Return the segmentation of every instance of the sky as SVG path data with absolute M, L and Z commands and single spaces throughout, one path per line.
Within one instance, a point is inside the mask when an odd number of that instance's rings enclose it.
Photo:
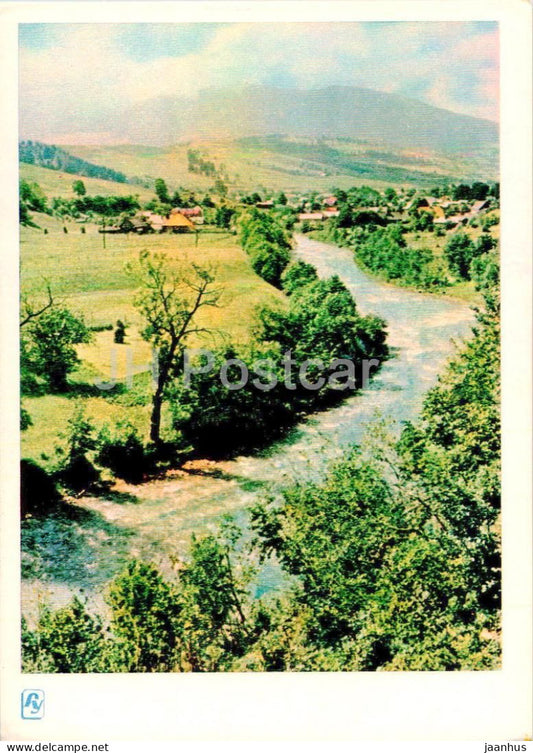
M 499 69 L 498 26 L 493 22 L 430 22 L 302 23 L 160 24 L 21 24 L 19 28 L 20 70 L 20 137 L 59 143 L 118 143 L 121 139 L 121 121 L 154 99 L 170 97 L 196 97 L 201 89 L 263 85 L 307 89 L 336 85 L 349 85 L 396 93 L 459 113 L 498 121 Z

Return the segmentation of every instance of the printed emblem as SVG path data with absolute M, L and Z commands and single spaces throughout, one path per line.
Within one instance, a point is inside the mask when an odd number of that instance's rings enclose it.
M 44 715 L 44 690 L 25 689 L 21 695 L 21 715 L 23 719 L 42 719 Z

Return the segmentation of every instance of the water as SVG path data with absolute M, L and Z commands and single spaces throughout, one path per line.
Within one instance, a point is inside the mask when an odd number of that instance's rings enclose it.
M 473 321 L 473 312 L 463 303 L 434 295 L 422 294 L 375 281 L 355 265 L 350 251 L 298 235 L 295 256 L 313 265 L 321 276 L 338 275 L 351 291 L 361 314 L 374 313 L 386 320 L 388 328 L 388 343 L 394 356 L 385 362 L 368 387 L 349 398 L 340 406 L 308 417 L 285 438 L 260 455 L 238 457 L 231 461 L 192 463 L 169 477 L 136 487 L 124 487 L 127 494 L 137 498 L 138 503 L 92 498 L 81 499 L 78 504 L 93 516 L 82 525 L 67 526 L 48 521 L 42 532 L 42 549 L 45 553 L 38 567 L 40 580 L 30 578 L 23 583 L 23 611 L 30 615 L 35 614 L 35 604 L 42 593 L 56 607 L 82 589 L 94 607 L 102 608 L 102 588 L 131 555 L 154 561 L 168 575 L 171 571 L 171 556 L 185 554 L 191 534 L 215 530 L 222 516 L 229 513 L 241 524 L 246 524 L 246 507 L 296 480 L 319 479 L 348 446 L 362 441 L 367 425 L 379 415 L 399 423 L 416 418 L 425 394 L 435 383 L 454 347 L 453 342 L 468 335 Z M 261 571 L 258 592 L 272 589 L 280 583 L 279 569 L 271 565 Z M 76 555 L 65 559 L 58 541 L 75 543 Z
M 433 386 L 454 348 L 454 342 L 468 335 L 473 321 L 473 313 L 464 303 L 438 296 L 418 293 L 377 281 L 366 274 L 355 265 L 351 251 L 297 235 L 296 257 L 313 265 L 322 277 L 338 275 L 355 298 L 358 310 L 362 315 L 372 313 L 383 318 L 387 322 L 388 340 L 393 356 L 383 364 L 366 389 L 355 394 L 338 407 L 314 415 L 298 426 L 287 439 L 273 447 L 267 457 L 242 457 L 233 462 L 234 467 L 248 477 L 270 483 L 283 483 L 290 479 L 320 475 L 335 457 L 339 457 L 347 446 L 361 441 L 368 422 L 374 419 L 377 413 L 398 422 L 414 419 L 421 407 L 425 393 Z

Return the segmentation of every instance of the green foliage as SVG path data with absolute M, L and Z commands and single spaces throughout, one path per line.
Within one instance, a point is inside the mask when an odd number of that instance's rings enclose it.
M 167 186 L 165 182 L 162 178 L 157 178 L 154 185 L 155 191 L 157 197 L 160 202 L 166 204 L 170 204 L 171 200 L 169 195 Z
M 26 206 L 30 211 L 47 212 L 47 199 L 39 185 L 34 182 L 30 183 L 21 179 L 19 188 L 20 202 Z
M 158 368 L 157 385 L 153 394 L 150 433 L 151 441 L 157 446 L 161 444 L 161 416 L 163 403 L 166 398 L 166 392 L 173 379 L 179 372 L 184 350 L 191 335 L 204 335 L 210 332 L 207 328 L 199 326 L 196 321 L 198 311 L 205 307 L 217 307 L 221 292 L 215 287 L 215 280 L 212 270 L 193 264 L 190 277 L 176 275 L 168 269 L 165 255 L 151 254 L 145 250 L 139 254 L 138 268 L 128 267 L 130 274 L 137 277 L 140 287 L 134 302 L 146 324 L 140 335 L 158 349 Z
M 55 508 L 60 501 L 60 497 L 53 479 L 45 470 L 32 460 L 22 459 L 20 464 L 21 482 L 21 518 L 29 514 L 36 516 L 45 514 Z
M 89 342 L 91 335 L 83 320 L 64 307 L 53 306 L 31 321 L 22 331 L 21 344 L 21 381 L 23 393 L 35 391 L 40 384 L 44 389 L 54 392 L 64 391 L 68 388 L 67 376 L 80 363 L 74 345 Z
M 114 342 L 118 344 L 123 344 L 125 336 L 126 330 L 124 323 L 119 319 L 116 324 L 116 328 L 114 332 Z
M 76 407 L 68 422 L 66 432 L 60 435 L 65 444 L 56 446 L 56 452 L 58 459 L 55 475 L 62 485 L 76 493 L 86 490 L 98 480 L 99 474 L 89 457 L 90 453 L 96 449 L 97 445 L 94 425 L 85 415 L 84 406 L 80 403 Z
M 398 439 L 382 421 L 372 426 L 362 447 L 351 450 L 321 482 L 298 484 L 283 491 L 281 500 L 264 501 L 252 508 L 253 550 L 262 558 L 276 558 L 288 580 L 282 597 L 251 600 L 249 585 L 251 574 L 242 564 L 245 553 L 234 529 L 221 536 L 193 539 L 188 563 L 176 563 L 178 582 L 166 583 L 152 566 L 135 562 L 112 584 L 110 598 L 112 636 L 103 642 L 100 623 L 86 615 L 78 604 L 44 616 L 35 631 L 23 630 L 24 665 L 34 671 L 101 671 L 112 666 L 115 671 L 347 671 L 399 670 L 406 671 L 487 670 L 499 666 L 500 573 L 499 308 L 495 290 L 488 290 L 484 309 L 478 312 L 473 338 L 461 348 L 437 384 L 427 395 L 419 421 L 406 425 Z
M 99 672 L 106 671 L 106 642 L 101 620 L 89 614 L 80 600 L 75 596 L 70 604 L 53 612 L 46 607 L 41 609 L 36 630 L 29 630 L 26 621 L 22 621 L 22 632 L 23 672 L 72 673 Z
M 22 225 L 37 227 L 31 218 L 30 211 L 48 213 L 49 211 L 47 203 L 47 199 L 44 193 L 38 184 L 34 182 L 30 183 L 21 179 L 19 187 L 19 220 Z
M 87 191 L 84 183 L 81 179 L 77 179 L 79 180 L 74 181 L 72 186 L 74 193 L 81 197 L 82 196 L 86 195 Z
M 312 266 L 299 262 L 288 267 L 284 280 L 291 292 L 288 312 L 273 308 L 262 309 L 255 345 L 239 351 L 231 345 L 216 353 L 212 369 L 191 374 L 190 386 L 176 385 L 170 398 L 174 429 L 185 443 L 203 455 L 218 456 L 262 446 L 279 436 L 303 414 L 337 401 L 361 384 L 363 359 L 384 359 L 387 355 L 385 323 L 375 316 L 359 316 L 352 296 L 337 277 L 319 281 Z M 338 384 L 329 383 L 336 359 L 351 359 L 354 365 L 353 384 L 349 384 L 343 373 Z M 220 379 L 221 370 L 228 363 L 234 364 L 225 372 L 230 383 L 238 383 L 244 375 L 244 384 L 238 389 L 228 389 Z M 323 363 L 310 363 L 305 376 L 317 388 L 308 390 L 300 378 L 300 368 L 307 359 Z M 284 359 L 287 352 L 292 354 L 292 364 Z M 204 362 L 201 357 L 196 367 L 203 366 Z
M 445 247 L 445 255 L 451 272 L 461 279 L 470 280 L 470 266 L 475 256 L 479 255 L 482 250 L 478 249 L 468 235 L 462 232 L 456 232 L 449 239 Z
M 291 245 L 286 232 L 278 220 L 272 215 L 254 208 L 242 213 L 239 219 L 239 232 L 241 245 L 250 257 L 252 266 L 256 273 L 271 284 L 280 287 L 282 273 L 289 262 Z
M 430 249 L 417 249 L 406 246 L 400 230 L 397 226 L 392 226 L 385 229 L 376 229 L 362 237 L 360 241 L 355 243 L 355 255 L 357 260 L 370 270 L 384 276 L 386 280 L 396 281 L 425 289 L 440 288 L 446 285 L 447 281 L 442 271 L 435 262 L 433 254 Z
M 311 265 L 300 260 L 290 264 L 283 273 L 281 280 L 284 292 L 288 295 L 290 295 L 303 285 L 317 280 L 318 278 L 315 268 Z
M 103 166 L 96 165 L 74 156 L 59 147 L 28 140 L 19 143 L 19 158 L 22 163 L 34 164 L 54 170 L 59 170 L 71 174 L 76 174 L 88 177 L 97 178 L 123 183 L 127 182 L 126 176 L 122 173 Z
M 233 208 L 223 204 L 216 209 L 215 218 L 215 224 L 219 227 L 229 229 L 236 211 Z
M 107 426 L 100 432 L 97 443 L 99 450 L 96 460 L 99 464 L 110 469 L 115 476 L 133 484 L 141 483 L 145 474 L 150 470 L 150 459 L 147 455 L 143 443 L 136 430 L 128 421 L 116 423 L 113 434 Z
M 164 581 L 154 566 L 134 560 L 128 564 L 126 568 L 113 582 L 110 588 L 107 600 L 111 610 L 111 627 L 120 647 L 123 665 L 122 671 L 139 672 L 171 671 L 174 667 L 179 630 L 180 606 L 176 602 L 174 589 Z
M 254 447 L 262 447 L 283 433 L 285 429 L 297 420 L 294 397 L 283 388 L 283 371 L 279 361 L 279 353 L 271 348 L 256 346 L 238 351 L 235 347 L 228 346 L 214 354 L 214 367 L 212 371 L 192 374 L 190 388 L 176 382 L 169 396 L 175 433 L 182 438 L 183 444 L 192 446 L 199 455 L 212 457 L 230 455 L 238 451 L 248 451 Z M 219 376 L 221 368 L 233 359 L 239 359 L 248 367 L 249 377 L 242 389 L 230 390 L 223 385 Z M 262 383 L 270 381 L 252 366 L 257 360 L 269 359 L 273 365 L 270 370 L 278 381 L 278 385 L 267 393 L 254 385 L 256 380 Z M 227 378 L 230 383 L 238 382 L 241 376 L 240 368 L 231 365 L 227 370 Z M 200 357 L 198 366 L 203 365 Z

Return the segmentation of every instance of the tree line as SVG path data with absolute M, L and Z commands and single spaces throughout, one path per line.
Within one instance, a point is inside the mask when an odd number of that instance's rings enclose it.
M 20 162 L 39 166 L 72 174 L 122 183 L 128 182 L 127 177 L 122 172 L 92 163 L 72 155 L 63 149 L 36 141 L 27 140 L 19 143 L 19 158 Z

